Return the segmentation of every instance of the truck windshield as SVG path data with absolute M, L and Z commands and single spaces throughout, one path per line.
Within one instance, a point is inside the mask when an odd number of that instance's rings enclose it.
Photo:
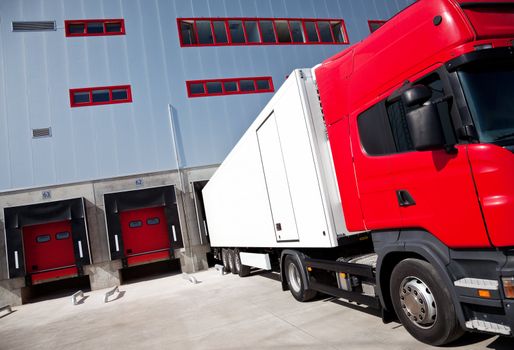
M 481 142 L 496 142 L 505 145 L 514 143 L 514 61 L 509 62 L 495 63 L 489 63 L 485 65 L 473 65 L 462 68 L 458 73 L 467 101 L 469 108 L 475 122 L 475 124 Z

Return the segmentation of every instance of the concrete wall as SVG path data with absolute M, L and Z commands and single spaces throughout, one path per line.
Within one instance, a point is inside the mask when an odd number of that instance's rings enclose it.
M 92 289 L 107 288 L 121 283 L 119 271 L 122 267 L 121 261 L 111 261 L 108 248 L 104 201 L 104 194 L 171 185 L 176 187 L 177 199 L 181 229 L 183 237 L 184 247 L 175 252 L 176 257 L 180 258 L 182 271 L 187 272 L 194 272 L 207 268 L 207 262 L 206 253 L 211 249 L 206 241 L 201 239 L 196 216 L 196 211 L 194 203 L 191 182 L 209 179 L 217 167 L 206 167 L 177 172 L 178 171 L 143 174 L 137 176 L 107 179 L 99 181 L 87 182 L 77 184 L 39 188 L 28 191 L 16 191 L 0 194 L 0 202 L 3 207 L 9 207 L 75 198 L 84 197 L 86 204 L 86 210 L 92 265 L 84 266 L 84 273 L 89 275 Z M 8 279 L 8 268 L 5 253 L 5 238 L 4 211 L 0 210 L 0 304 L 5 303 L 16 305 L 21 303 L 21 290 L 25 285 L 24 278 Z M 44 199 L 42 192 L 50 192 L 52 198 Z

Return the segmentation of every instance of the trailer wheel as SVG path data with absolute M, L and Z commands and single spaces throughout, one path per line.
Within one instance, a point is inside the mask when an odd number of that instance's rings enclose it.
M 455 310 L 448 287 L 441 283 L 441 279 L 433 266 L 426 261 L 410 258 L 402 261 L 394 268 L 391 274 L 390 292 L 394 309 L 402 324 L 413 337 L 425 343 L 436 346 L 444 345 L 455 340 L 464 333 L 458 322 Z
M 298 262 L 292 256 L 288 255 L 285 258 L 284 266 L 286 278 L 289 289 L 291 293 L 295 299 L 301 302 L 305 302 L 313 299 L 317 295 L 316 291 L 308 289 L 305 289 L 304 282 L 301 276 L 300 272 L 302 268 Z
M 230 272 L 230 268 L 229 259 L 228 249 L 226 248 L 222 248 L 222 261 L 224 268 L 224 272 L 226 273 Z
M 238 274 L 238 272 L 236 269 L 235 265 L 234 250 L 232 249 L 227 249 L 227 254 L 229 270 L 233 274 Z
M 237 270 L 240 277 L 245 277 L 249 275 L 250 273 L 250 266 L 244 265 L 242 264 L 240 256 L 240 252 L 239 249 L 236 248 L 234 251 L 234 255 L 235 265 L 236 270 Z

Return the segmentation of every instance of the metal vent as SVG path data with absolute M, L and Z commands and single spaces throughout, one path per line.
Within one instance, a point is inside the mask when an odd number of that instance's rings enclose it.
M 56 31 L 56 21 L 12 21 L 12 31 L 15 32 L 40 31 Z
M 33 138 L 51 137 L 51 128 L 41 128 L 37 129 L 32 129 L 32 134 Z

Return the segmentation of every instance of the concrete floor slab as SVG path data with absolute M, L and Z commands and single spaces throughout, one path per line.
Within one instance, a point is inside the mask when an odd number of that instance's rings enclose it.
M 184 279 L 180 274 L 123 285 L 118 299 L 106 304 L 102 300 L 107 289 L 85 293 L 86 298 L 82 304 L 74 306 L 70 297 L 53 299 L 14 308 L 15 312 L 0 319 L 0 350 L 37 349 L 224 349 L 427 349 L 434 349 L 415 340 L 397 323 L 384 324 L 374 311 L 335 298 L 319 298 L 313 302 L 299 303 L 287 292 L 283 292 L 274 274 L 265 273 L 243 278 L 233 275 L 221 275 L 214 269 L 193 274 L 201 283 L 193 284 Z M 445 349 L 514 349 L 514 340 L 481 335 L 467 335 L 462 340 Z

